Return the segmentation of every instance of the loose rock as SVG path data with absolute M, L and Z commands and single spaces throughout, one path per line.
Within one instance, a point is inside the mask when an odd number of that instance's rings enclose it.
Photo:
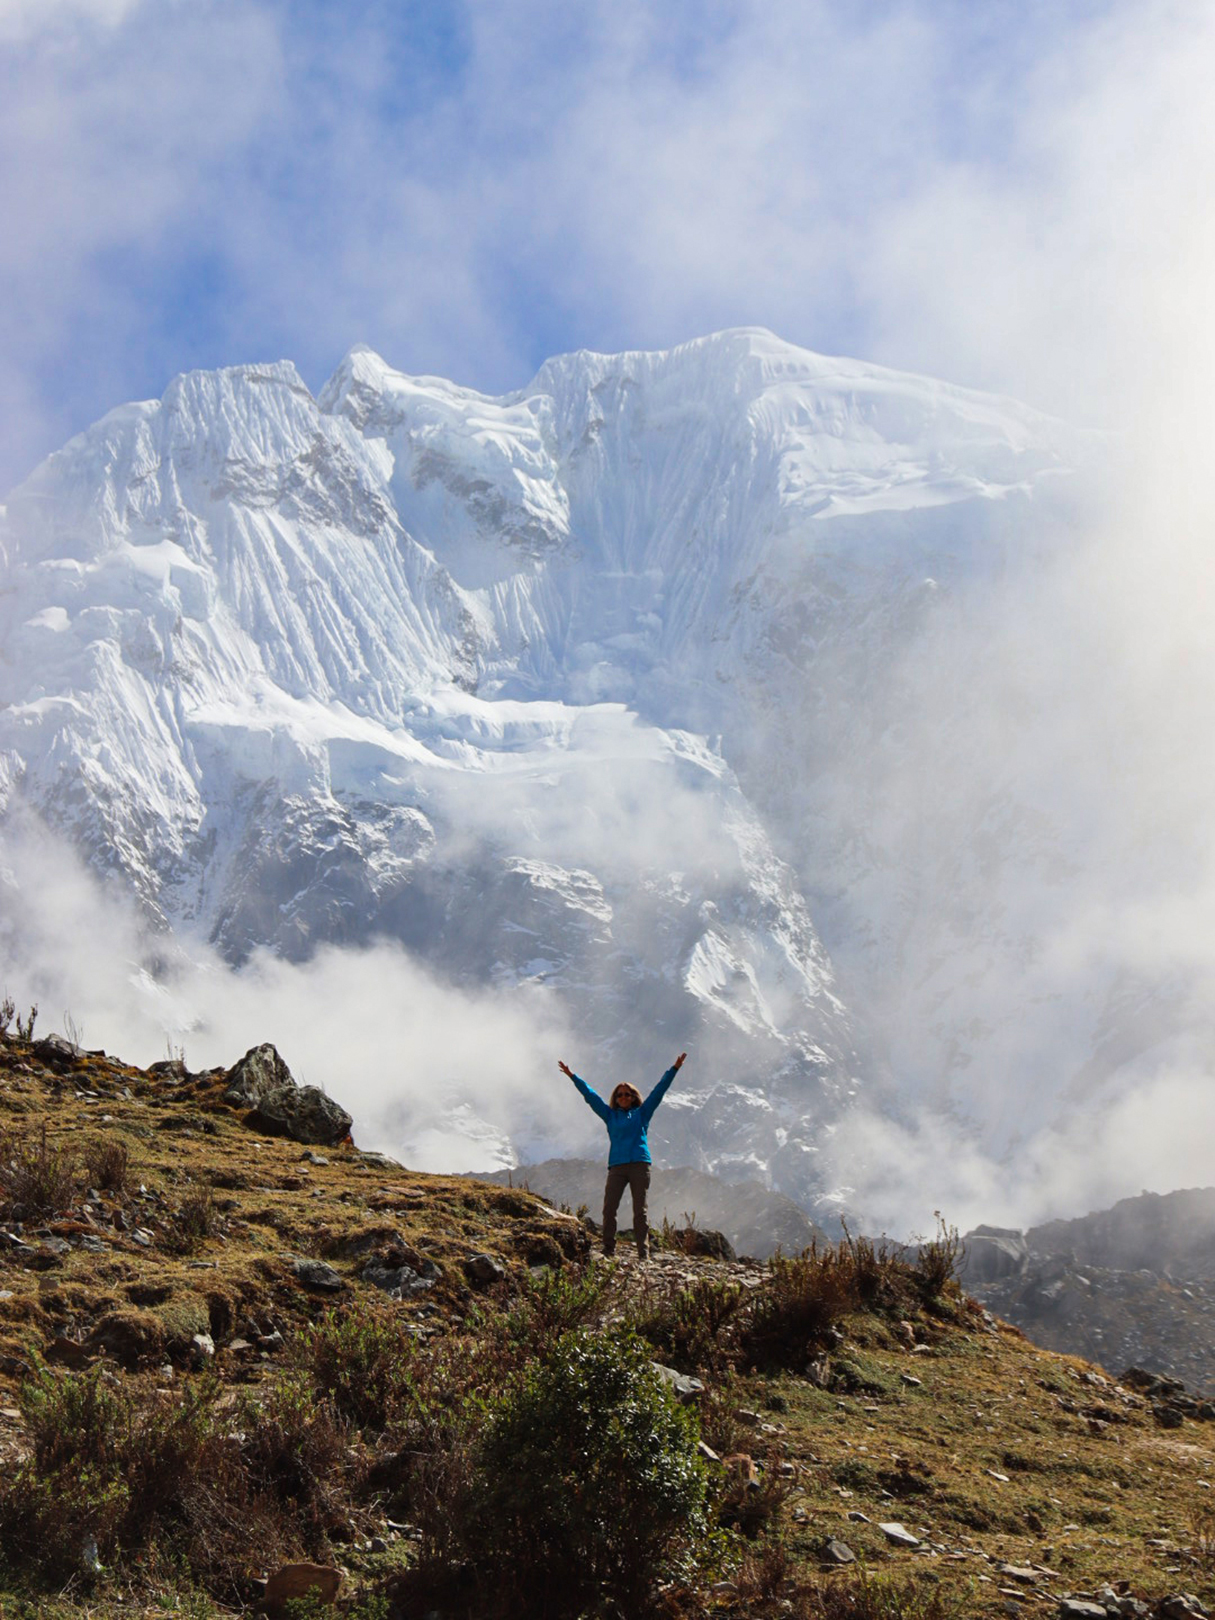
M 476 1287 L 486 1287 L 503 1279 L 506 1274 L 506 1268 L 490 1254 L 478 1253 L 469 1256 L 464 1263 L 464 1269 L 470 1281 Z
M 438 1273 L 432 1262 L 426 1262 L 432 1275 L 423 1275 L 406 1263 L 393 1264 L 390 1258 L 372 1257 L 366 1263 L 361 1272 L 362 1279 L 396 1299 L 401 1299 L 407 1295 L 424 1291 L 432 1287 Z
M 282 1566 L 268 1578 L 262 1603 L 270 1611 L 281 1610 L 289 1601 L 306 1599 L 314 1595 L 323 1604 L 332 1603 L 337 1596 L 342 1580 L 341 1571 L 335 1568 L 304 1562 Z
M 899 1522 L 884 1522 L 879 1524 L 879 1528 L 890 1543 L 897 1545 L 912 1548 L 917 1547 L 922 1543 Z
M 705 1386 L 701 1380 L 654 1361 L 650 1363 L 675 1395 L 681 1405 L 694 1405 L 704 1394 Z
M 346 1286 L 340 1274 L 324 1262 L 297 1258 L 293 1262 L 293 1269 L 298 1279 L 307 1287 L 321 1291 L 336 1292 L 342 1290 Z

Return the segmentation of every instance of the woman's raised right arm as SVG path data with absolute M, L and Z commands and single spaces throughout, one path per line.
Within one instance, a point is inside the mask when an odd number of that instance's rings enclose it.
M 557 1067 L 572 1081 L 587 1103 L 597 1115 L 606 1122 L 611 1118 L 611 1111 L 607 1103 L 562 1060 Z

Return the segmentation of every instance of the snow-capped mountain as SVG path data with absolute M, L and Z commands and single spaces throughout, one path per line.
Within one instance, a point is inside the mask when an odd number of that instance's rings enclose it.
M 907 923 L 878 808 L 856 824 L 867 753 L 891 745 L 885 696 L 933 616 L 1064 530 L 1078 440 L 1060 425 L 1005 400 L 791 347 L 763 331 L 742 329 L 660 353 L 574 354 L 548 361 L 526 389 L 501 398 L 397 372 L 364 347 L 353 350 L 315 399 L 289 363 L 179 376 L 160 400 L 120 407 L 51 457 L 10 497 L 0 531 L 0 805 L 32 807 L 105 870 L 122 876 L 160 927 L 212 941 L 237 965 L 259 946 L 300 961 L 322 944 L 397 939 L 441 974 L 471 984 L 544 983 L 569 1009 L 596 1073 L 695 1045 L 695 1078 L 659 1119 L 679 1161 L 766 1176 L 802 1200 L 825 1190 L 817 1153 L 825 1134 L 885 1059 L 873 992 Z

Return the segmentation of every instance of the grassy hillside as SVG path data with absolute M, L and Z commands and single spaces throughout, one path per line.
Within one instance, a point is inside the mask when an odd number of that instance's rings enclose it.
M 265 1599 L 265 1579 L 304 1559 L 317 1566 L 313 1596 L 277 1612 L 329 1613 L 317 1594 L 340 1577 L 337 1606 L 352 1616 L 544 1614 L 886 1616 L 1056 1614 L 1060 1600 L 1124 1583 L 1104 1599 L 1129 1616 L 1184 1593 L 1215 1600 L 1215 1427 L 1076 1360 L 1040 1350 L 969 1301 L 951 1279 L 948 1233 L 914 1263 L 861 1242 L 763 1266 L 696 1259 L 673 1230 L 649 1266 L 594 1259 L 582 1224 L 525 1192 L 412 1172 L 350 1146 L 314 1148 L 256 1131 L 224 1099 L 224 1074 L 189 1075 L 177 1064 L 144 1071 L 99 1055 L 5 1038 L 0 1049 L 0 1616 L 234 1613 Z M 699 1377 L 680 1406 L 650 1361 Z

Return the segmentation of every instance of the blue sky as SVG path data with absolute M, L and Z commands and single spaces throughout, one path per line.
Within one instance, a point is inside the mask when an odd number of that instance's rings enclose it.
M 619 0 L 610 7 L 559 0 L 343 0 L 0 0 L 0 490 L 114 403 L 160 394 L 172 374 L 190 368 L 289 356 L 315 389 L 353 342 L 367 341 L 403 370 L 437 372 L 492 392 L 522 386 L 546 356 L 568 348 L 662 347 L 726 325 L 765 324 L 792 341 L 998 388 L 1080 419 L 1102 417 L 1193 330 L 1208 283 L 1214 141 L 1207 107 L 1215 44 L 1208 8 L 1166 0 L 987 1 Z

